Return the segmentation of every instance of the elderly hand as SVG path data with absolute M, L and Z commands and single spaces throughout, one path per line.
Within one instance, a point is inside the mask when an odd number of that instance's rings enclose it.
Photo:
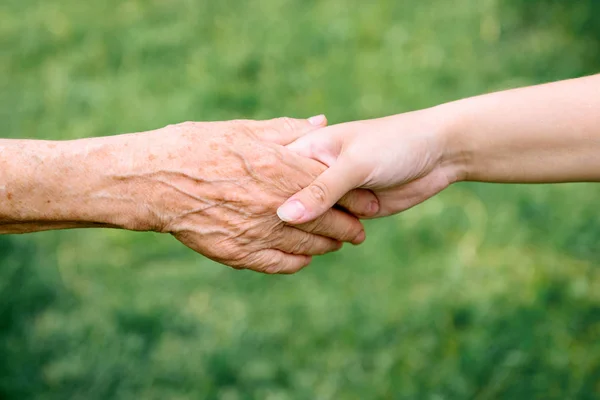
M 134 192 L 132 200 L 140 203 L 138 209 L 144 210 L 143 216 L 128 228 L 171 233 L 184 244 L 214 260 L 238 268 L 247 268 L 266 273 L 294 273 L 311 262 L 311 256 L 338 250 L 344 241 L 360 244 L 365 237 L 362 225 L 356 218 L 340 210 L 332 209 L 313 222 L 295 227 L 288 226 L 277 217 L 276 209 L 290 196 L 307 185 L 325 169 L 321 163 L 298 156 L 282 146 L 326 123 L 322 116 L 311 121 L 284 118 L 268 121 L 241 121 L 202 123 L 189 122 L 170 126 L 150 132 L 115 137 L 112 157 L 106 172 L 115 181 L 122 182 L 121 197 Z M 355 191 L 341 201 L 341 205 L 355 214 L 366 216 L 370 214 L 369 207 L 376 197 L 368 191 Z
M 192 249 L 222 263 L 238 268 L 248 268 L 267 273 L 293 273 L 308 264 L 312 256 L 340 249 L 341 242 L 361 243 L 365 237 L 363 227 L 355 217 L 336 209 L 329 211 L 312 223 L 291 227 L 280 221 L 274 212 L 285 199 L 308 184 L 324 170 L 323 164 L 296 155 L 282 147 L 299 137 L 326 124 L 325 117 L 319 116 L 308 120 L 278 119 L 264 122 L 242 121 L 203 123 L 188 122 L 148 132 L 61 142 L 32 140 L 0 140 L 0 233 L 22 233 L 52 229 L 91 227 L 109 227 L 170 233 Z M 352 191 L 339 205 L 357 216 L 368 216 L 373 213 L 369 207 L 375 198 L 372 192 Z

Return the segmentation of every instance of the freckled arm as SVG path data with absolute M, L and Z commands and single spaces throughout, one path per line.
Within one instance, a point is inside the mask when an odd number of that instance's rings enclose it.
M 6 140 L 0 139 L 0 233 L 22 233 L 46 230 L 86 227 L 131 227 L 133 216 L 139 214 L 136 204 L 124 188 L 124 183 L 115 180 L 111 171 L 116 165 L 114 146 L 109 137 L 71 141 Z

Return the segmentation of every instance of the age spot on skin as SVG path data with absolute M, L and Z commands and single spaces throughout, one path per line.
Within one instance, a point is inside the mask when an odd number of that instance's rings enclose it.
M 8 200 L 12 200 L 13 196 L 12 193 L 8 192 L 7 192 L 6 196 Z

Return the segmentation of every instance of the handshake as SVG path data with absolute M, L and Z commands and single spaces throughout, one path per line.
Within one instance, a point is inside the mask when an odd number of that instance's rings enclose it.
M 430 137 L 422 135 L 417 139 L 405 136 L 395 151 L 391 150 L 392 138 L 385 121 L 358 122 L 328 127 L 324 115 L 305 120 L 282 118 L 267 121 L 187 122 L 148 132 L 61 142 L 0 140 L 0 154 L 12 156 L 4 161 L 0 198 L 5 200 L 0 207 L 0 233 L 22 233 L 40 230 L 85 227 L 113 227 L 131 230 L 169 233 L 190 248 L 216 261 L 237 268 L 270 273 L 294 273 L 309 264 L 312 256 L 339 250 L 344 242 L 359 244 L 365 240 L 365 232 L 359 218 L 371 218 L 398 212 L 425 198 L 417 195 L 440 190 L 451 182 L 450 174 L 436 162 L 436 149 L 427 147 Z M 377 175 L 386 163 L 404 163 L 403 176 L 386 173 Z M 396 184 L 419 178 L 420 183 L 397 190 Z
M 169 233 L 190 248 L 214 260 L 233 267 L 269 273 L 294 273 L 310 263 L 311 257 L 340 249 L 344 241 L 360 245 L 366 238 L 360 219 L 388 216 L 415 206 L 458 181 L 542 183 L 600 181 L 600 96 L 600 75 L 590 77 L 475 97 L 427 109 L 373 120 L 350 122 L 328 127 L 324 115 L 304 120 L 281 118 L 268 121 L 187 122 L 148 132 L 61 142 L 17 140 L 0 140 L 0 233 L 22 233 L 42 230 L 87 227 L 108 227 Z

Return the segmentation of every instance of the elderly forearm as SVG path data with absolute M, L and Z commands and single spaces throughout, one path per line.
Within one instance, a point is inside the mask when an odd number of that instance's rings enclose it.
M 0 233 L 21 233 L 45 230 L 84 227 L 110 227 L 135 228 L 138 220 L 139 212 L 131 194 L 126 191 L 122 182 L 115 180 L 113 172 L 119 163 L 115 160 L 116 144 L 112 137 L 60 142 L 25 140 L 0 140 Z
M 451 121 L 447 137 L 448 159 L 458 160 L 463 180 L 491 182 L 512 182 L 535 183 L 600 181 L 600 75 L 480 96 L 443 105 L 437 108 Z
M 357 218 L 339 210 L 331 210 L 319 220 L 299 227 L 286 226 L 275 214 L 276 208 L 299 187 L 307 185 L 324 169 L 323 165 L 290 152 L 284 146 L 306 133 L 318 129 L 326 121 L 295 120 L 284 118 L 267 121 L 240 121 L 205 123 L 186 122 L 146 132 L 63 142 L 0 140 L 0 233 L 20 233 L 51 229 L 86 227 L 112 227 L 168 233 L 192 249 L 222 263 L 238 268 L 247 268 L 270 273 L 292 273 L 309 264 L 312 256 L 338 250 L 343 242 L 361 243 L 365 238 L 363 226 Z M 362 213 L 374 199 L 372 192 L 362 191 L 348 197 L 346 202 Z

